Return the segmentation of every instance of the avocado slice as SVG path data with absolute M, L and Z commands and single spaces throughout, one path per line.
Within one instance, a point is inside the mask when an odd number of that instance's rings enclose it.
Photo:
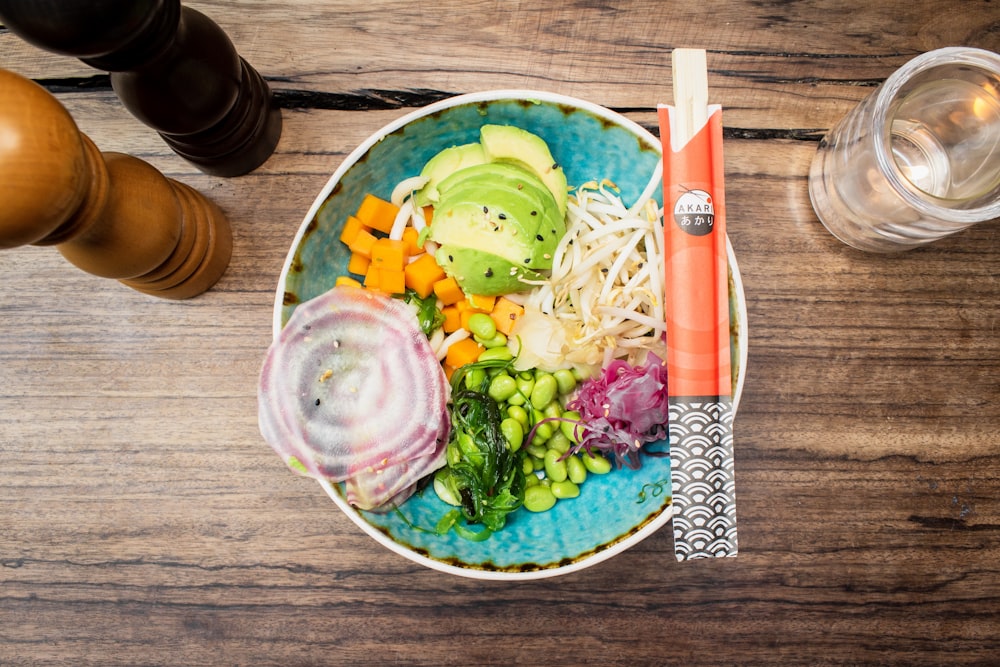
M 424 166 L 421 171 L 420 176 L 427 177 L 428 181 L 414 196 L 414 202 L 418 207 L 436 203 L 438 199 L 438 184 L 455 172 L 470 166 L 483 164 L 488 161 L 481 144 L 477 142 L 454 146 L 444 149 L 433 156 Z
M 519 248 L 530 247 L 531 268 L 551 268 L 551 259 L 559 240 L 566 230 L 564 220 L 559 216 L 556 203 L 550 193 L 533 174 L 513 165 L 489 163 L 468 168 L 454 174 L 440 184 L 440 199 L 435 211 L 445 214 L 445 220 L 452 220 L 448 213 L 463 205 L 470 205 L 473 214 L 486 220 L 484 232 L 493 238 L 490 242 L 504 241 L 509 235 Z M 512 256 L 501 251 L 502 256 Z
M 521 280 L 544 280 L 542 274 L 507 258 L 498 256 L 489 252 L 476 250 L 465 247 L 453 247 L 442 243 L 434 258 L 449 275 L 453 275 L 467 293 L 485 296 L 493 296 L 523 291 L 529 287 Z
M 567 181 L 564 171 L 555 161 L 545 141 L 540 137 L 521 128 L 505 125 L 488 125 L 480 127 L 480 142 L 488 161 L 513 163 L 526 168 L 535 173 L 551 192 L 557 204 L 561 217 L 565 216 L 568 198 Z
M 497 162 L 489 162 L 484 164 L 467 167 L 455 172 L 438 184 L 438 191 L 442 198 L 452 192 L 476 183 L 475 187 L 502 187 L 518 190 L 535 201 L 540 215 L 550 215 L 562 221 L 557 203 L 549 190 L 532 171 L 511 163 Z
M 490 205 L 478 200 L 458 202 L 448 207 L 436 207 L 433 223 L 430 227 L 429 239 L 439 244 L 496 254 L 518 261 L 532 257 L 534 247 L 533 238 L 522 233 L 511 234 L 511 226 L 502 226 L 495 213 L 490 211 Z

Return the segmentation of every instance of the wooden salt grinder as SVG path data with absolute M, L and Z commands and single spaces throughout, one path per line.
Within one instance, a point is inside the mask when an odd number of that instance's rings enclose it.
M 255 169 L 270 157 L 280 139 L 282 120 L 269 88 L 261 75 L 239 56 L 224 30 L 202 13 L 181 5 L 180 0 L 0 0 L 0 22 L 16 35 L 42 49 L 82 59 L 87 65 L 111 72 L 111 85 L 126 108 L 139 120 L 157 131 L 170 148 L 207 174 L 228 177 L 242 175 Z
M 143 293 L 169 299 L 185 299 L 199 294 L 212 287 L 227 269 L 232 249 L 231 227 L 219 208 L 192 188 L 168 178 L 142 160 L 118 152 L 101 153 L 86 135 L 82 134 L 65 108 L 46 89 L 19 75 L 0 69 L 0 250 L 28 244 L 55 246 L 71 263 L 92 274 L 115 279 Z

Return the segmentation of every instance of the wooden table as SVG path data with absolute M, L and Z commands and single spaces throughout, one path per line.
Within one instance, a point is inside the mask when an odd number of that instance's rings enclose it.
M 1000 5 L 989 0 L 803 0 L 799 2 L 454 2 L 190 0 L 226 30 L 242 54 L 269 80 L 284 110 L 284 132 L 276 154 L 256 172 L 232 180 L 206 176 L 186 164 L 120 106 L 104 75 L 73 59 L 47 54 L 0 29 L 0 65 L 33 78 L 54 92 L 100 149 L 132 153 L 209 196 L 227 212 L 235 227 L 235 252 L 229 271 L 213 291 L 187 302 L 161 302 L 74 269 L 50 248 L 19 248 L 0 255 L 0 664 L 167 664 L 642 665 L 997 664 L 1000 647 L 1000 227 L 985 224 L 919 251 L 890 257 L 862 254 L 834 241 L 810 210 L 805 175 L 820 136 L 882 80 L 916 53 L 955 43 L 1000 51 Z M 581 97 L 614 109 L 656 131 L 654 105 L 670 96 L 670 51 L 677 47 L 707 48 L 713 99 L 723 105 L 729 229 L 748 297 L 750 344 L 748 377 L 737 423 L 739 558 L 675 563 L 669 531 L 661 531 L 610 561 L 555 579 L 516 583 L 480 582 L 427 570 L 375 544 L 330 503 L 314 482 L 291 475 L 258 435 L 255 393 L 259 366 L 269 341 L 274 288 L 285 253 L 314 196 L 348 152 L 378 128 L 411 109 L 450 95 L 492 88 L 535 88 Z

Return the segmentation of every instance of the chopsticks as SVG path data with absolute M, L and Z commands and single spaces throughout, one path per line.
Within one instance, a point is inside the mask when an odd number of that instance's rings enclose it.
M 684 146 L 706 122 L 708 117 L 708 92 L 706 51 L 698 49 L 676 49 L 672 56 L 672 70 L 675 113 L 671 136 L 671 140 L 675 150 Z
M 667 338 L 668 391 L 670 402 L 670 449 L 675 556 L 678 560 L 736 555 L 738 549 L 736 523 L 733 448 L 733 410 L 730 360 L 729 301 L 722 144 L 721 106 L 708 104 L 707 66 L 705 50 L 678 49 L 673 52 L 674 105 L 657 105 L 664 160 L 663 184 Z

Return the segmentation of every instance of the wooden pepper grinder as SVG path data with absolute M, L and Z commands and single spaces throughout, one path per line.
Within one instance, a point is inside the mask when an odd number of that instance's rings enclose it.
M 143 293 L 169 299 L 184 299 L 200 294 L 216 283 L 228 266 L 232 249 L 231 227 L 220 209 L 197 191 L 164 176 L 148 163 L 123 153 L 103 153 L 79 130 L 67 110 L 44 88 L 21 76 L 0 68 L 0 250 L 28 244 L 55 246 L 69 261 L 89 273 L 115 279 Z
M 139 120 L 156 130 L 174 151 L 208 174 L 230 177 L 248 173 L 262 164 L 274 151 L 281 133 L 281 114 L 263 77 L 239 56 L 225 32 L 207 16 L 180 4 L 180 0 L 0 0 L 0 23 L 25 40 L 48 51 L 78 57 L 90 66 L 111 72 L 111 84 L 124 105 Z

